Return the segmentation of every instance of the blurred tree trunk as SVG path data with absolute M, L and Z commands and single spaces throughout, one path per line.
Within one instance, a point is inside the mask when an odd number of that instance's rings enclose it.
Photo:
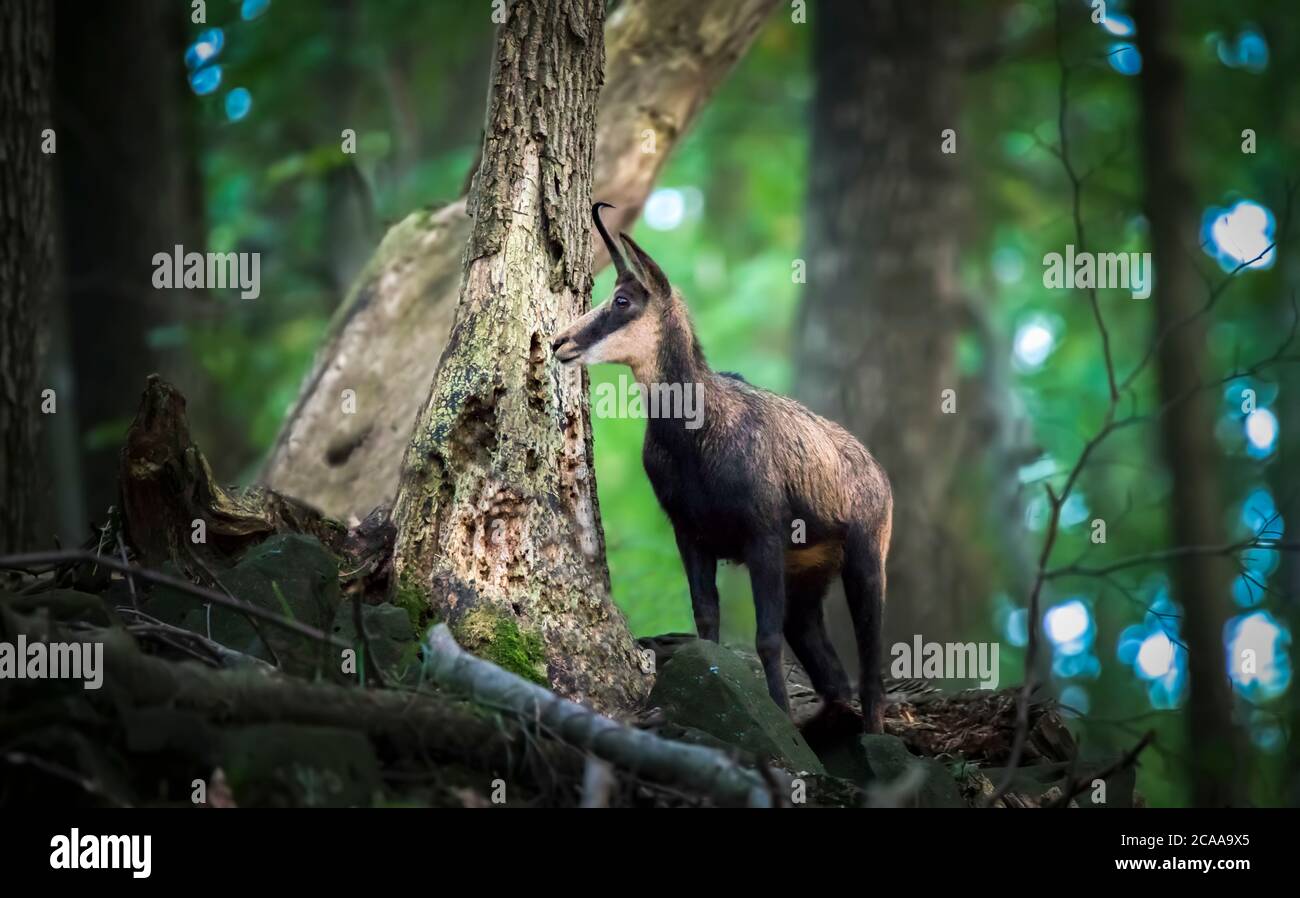
M 179 325 L 193 315 L 205 299 L 191 291 L 159 291 L 152 288 L 153 256 L 181 244 L 187 251 L 204 249 L 201 196 L 194 154 L 183 58 L 187 10 L 159 0 L 127 0 L 111 4 L 53 3 L 56 30 L 55 67 L 63 286 L 67 328 L 67 358 L 71 360 L 74 391 L 67 408 L 78 420 L 76 431 L 84 488 L 83 529 L 88 516 L 99 518 L 116 499 L 118 452 L 148 375 L 157 370 L 179 385 L 192 402 L 200 443 L 217 458 L 243 428 L 203 427 L 213 394 L 185 351 Z
M 638 648 L 610 597 L 595 485 L 585 373 L 563 368 L 550 356 L 550 336 L 583 311 L 592 286 L 590 218 L 596 111 L 603 70 L 603 0 L 516 0 L 499 30 L 482 161 L 468 199 L 473 220 L 455 321 L 407 455 L 393 515 L 397 533 L 393 567 L 399 590 L 425 590 L 437 617 L 447 620 L 463 646 L 549 683 L 560 693 L 605 710 L 629 707 L 648 694 L 653 666 Z
M 961 307 L 956 272 L 961 187 L 955 154 L 942 153 L 942 131 L 959 128 L 961 64 L 948 6 L 931 0 L 869 0 L 819 5 L 813 16 L 815 87 L 806 236 L 807 284 L 798 327 L 796 394 L 814 410 L 842 424 L 863 441 L 887 470 L 894 490 L 893 544 L 888 561 L 887 639 L 910 639 L 914 633 L 938 640 L 961 631 L 962 579 L 949 570 L 959 554 L 942 535 L 946 499 L 965 409 L 958 395 L 955 415 L 941 413 L 941 392 L 958 386 L 953 354 Z M 830 606 L 840 635 L 852 632 L 837 601 Z
M 435 212 L 417 211 L 389 230 L 338 313 L 295 405 L 288 413 L 262 478 L 277 491 L 303 499 L 335 517 L 361 516 L 395 496 L 401 460 L 450 328 L 461 283 L 461 259 L 473 227 L 463 200 Z M 732 0 L 701 3 L 696 0 L 626 0 L 613 11 L 604 35 L 610 59 L 598 117 L 594 196 L 617 205 L 610 227 L 631 225 L 670 151 L 683 137 L 711 93 L 749 47 L 777 0 Z M 355 391 L 355 413 L 343 413 L 344 390 Z M 596 271 L 608 262 L 601 247 L 595 261 Z
M 51 173 L 52 158 L 42 153 L 43 130 L 50 128 L 51 50 L 50 5 L 44 0 L 11 0 L 0 5 L 0 168 L 0 552 L 26 547 L 33 534 L 33 490 L 38 430 L 41 419 L 41 363 L 45 339 L 45 303 L 52 266 Z
M 1273 409 L 1278 417 L 1277 453 L 1267 468 L 1270 491 L 1281 517 L 1281 525 L 1271 530 L 1293 540 L 1295 531 L 1286 532 L 1288 524 L 1294 528 L 1300 503 L 1300 413 L 1300 366 L 1289 364 L 1278 367 L 1273 374 L 1279 388 Z M 1286 700 L 1290 738 L 1286 740 L 1283 759 L 1282 793 L 1277 804 L 1300 808 L 1300 687 L 1295 678 L 1296 645 L 1300 639 L 1300 552 L 1279 552 L 1279 566 L 1273 578 L 1277 598 L 1268 600 L 1291 634 L 1292 681 Z M 1277 280 L 1283 301 L 1274 304 L 1274 325 L 1277 334 L 1289 333 L 1296 309 L 1292 302 L 1300 303 L 1300 246 L 1293 225 L 1284 224 L 1279 235 Z M 1258 93 L 1265 103 L 1250 109 L 1261 121 L 1282 122 L 1286 118 L 1282 111 L 1300 109 L 1300 86 L 1286 65 L 1270 65 L 1262 75 L 1262 88 Z M 1275 6 L 1261 23 L 1275 59 L 1295 59 L 1300 57 L 1300 36 L 1289 24 L 1289 9 Z M 1290 153 L 1283 151 L 1263 156 L 1266 168 L 1259 176 L 1260 183 L 1286 184 L 1290 175 Z
M 1172 0 L 1141 0 L 1134 9 L 1143 66 L 1139 79 L 1140 119 L 1146 217 L 1149 223 L 1156 280 L 1153 295 L 1156 334 L 1169 333 L 1157 352 L 1159 394 L 1163 404 L 1176 403 L 1160 418 L 1164 459 L 1172 480 L 1170 530 L 1174 546 L 1210 546 L 1225 543 L 1223 508 L 1219 494 L 1220 466 L 1210 394 L 1201 388 L 1206 357 L 1206 317 L 1197 313 L 1203 288 L 1193 263 L 1198 223 L 1185 154 L 1185 72 L 1176 50 L 1178 39 Z M 1232 696 L 1225 657 L 1224 628 L 1230 609 L 1231 568 L 1227 558 L 1209 554 L 1189 554 L 1171 565 L 1173 596 L 1184 612 L 1182 632 L 1188 649 L 1190 692 L 1187 706 L 1189 771 L 1193 802 L 1198 806 L 1221 806 L 1238 800 L 1242 756 L 1237 753 L 1237 733 L 1232 720 Z
M 325 218 L 324 227 L 327 256 L 325 261 L 337 301 L 342 299 L 365 264 L 378 236 L 373 225 L 372 196 L 364 175 L 351 155 L 345 155 L 341 164 L 329 170 L 325 178 Z M 333 118 L 321 123 L 319 143 L 334 141 L 345 127 L 357 121 L 358 86 L 363 80 L 362 67 L 353 46 L 355 36 L 363 27 L 357 0 L 331 0 L 327 14 L 333 45 L 341 49 L 326 74 Z

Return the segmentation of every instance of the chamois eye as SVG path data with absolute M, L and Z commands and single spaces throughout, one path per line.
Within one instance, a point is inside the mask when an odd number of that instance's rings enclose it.
M 617 295 L 614 300 L 614 304 L 616 307 L 621 309 L 626 308 L 630 305 L 630 302 L 626 296 L 621 295 Z

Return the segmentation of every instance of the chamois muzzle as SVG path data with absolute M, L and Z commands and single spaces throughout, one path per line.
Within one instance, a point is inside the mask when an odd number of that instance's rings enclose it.
M 553 354 L 563 363 L 567 365 L 577 361 L 581 357 L 582 351 L 570 337 L 570 328 L 566 330 L 552 340 L 551 347 Z

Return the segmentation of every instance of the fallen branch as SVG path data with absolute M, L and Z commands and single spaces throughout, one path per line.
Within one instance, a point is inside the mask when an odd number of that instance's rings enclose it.
M 431 651 L 425 667 L 434 682 L 472 700 L 511 713 L 524 720 L 535 720 L 566 744 L 659 785 L 681 787 L 710 797 L 720 804 L 770 808 L 774 799 L 759 773 L 741 766 L 717 750 L 668 740 L 617 723 L 460 649 L 445 623 L 432 628 L 427 643 Z

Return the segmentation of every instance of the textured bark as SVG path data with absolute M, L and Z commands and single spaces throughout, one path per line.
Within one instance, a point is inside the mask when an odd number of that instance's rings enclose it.
M 41 402 L 39 377 L 44 341 L 45 302 L 52 265 L 51 196 L 51 157 L 41 153 L 42 130 L 50 127 L 51 7 L 45 0 L 16 0 L 0 4 L 0 155 L 0 551 L 18 548 L 32 537 L 32 490 Z
M 90 518 L 101 520 L 116 497 L 117 450 L 145 377 L 157 371 L 178 384 L 200 409 L 220 406 L 209 385 L 183 349 L 163 349 L 150 340 L 152 333 L 187 321 L 205 304 L 201 293 L 156 290 L 152 284 L 154 254 L 182 245 L 189 251 L 203 251 L 202 207 L 192 137 L 183 55 L 187 14 L 166 0 L 128 0 L 111 4 L 55 3 L 57 53 L 55 69 L 62 275 L 73 392 L 67 412 L 76 415 L 84 501 L 82 527 Z M 244 425 L 198 429 L 201 442 L 216 456 L 233 461 Z
M 1160 419 L 1163 452 L 1172 483 L 1170 527 L 1173 545 L 1198 546 L 1224 544 L 1223 511 L 1218 488 L 1221 460 L 1214 434 L 1212 394 L 1200 388 L 1206 359 L 1206 316 L 1196 314 L 1202 288 L 1194 263 L 1198 223 L 1185 153 L 1185 73 L 1175 49 L 1177 42 L 1175 4 L 1166 0 L 1143 0 L 1134 8 L 1143 67 L 1139 80 L 1143 172 L 1146 185 L 1145 214 L 1149 221 L 1156 278 L 1153 294 L 1157 333 L 1168 333 L 1156 356 L 1161 403 L 1178 402 Z M 1187 710 L 1190 774 L 1193 803 L 1198 806 L 1220 806 L 1237 801 L 1240 765 L 1223 638 L 1230 607 L 1231 570 L 1228 559 L 1211 554 L 1188 554 L 1171 565 L 1172 593 L 1184 612 L 1182 631 L 1188 648 L 1189 697 Z
M 874 453 L 889 475 L 895 496 L 893 541 L 888 563 L 886 639 L 910 639 L 914 633 L 939 640 L 960 630 L 960 584 L 944 574 L 952 555 L 941 535 L 945 499 L 962 421 L 961 396 L 956 416 L 941 414 L 941 390 L 958 387 L 953 357 L 959 302 L 956 272 L 960 194 L 956 156 L 941 153 L 941 131 L 959 126 L 959 59 L 950 9 L 934 0 L 871 0 L 821 5 L 813 16 L 815 80 L 806 241 L 807 286 L 798 326 L 796 394 L 814 410 L 844 425 Z M 837 632 L 853 632 L 842 616 Z
M 473 219 L 456 319 L 404 462 L 393 517 L 398 533 L 393 559 L 397 589 L 423 591 L 438 617 L 448 620 L 467 649 L 499 658 L 504 640 L 520 645 L 543 642 L 547 678 L 558 693 L 606 710 L 628 707 L 647 695 L 654 671 L 652 656 L 637 649 L 610 596 L 596 496 L 585 376 L 563 368 L 550 357 L 549 338 L 583 310 L 591 288 L 589 214 L 597 100 L 603 70 L 603 0 L 518 0 L 499 31 L 482 159 L 469 199 Z
M 435 212 L 415 212 L 390 230 L 344 303 L 272 451 L 263 476 L 267 483 L 283 493 L 298 496 L 336 517 L 359 516 L 395 496 L 401 460 L 451 326 L 461 285 L 461 258 L 472 228 L 463 199 Z M 627 0 L 612 13 L 605 35 L 610 60 L 598 121 L 594 196 L 617 205 L 610 227 L 633 221 L 671 149 L 681 138 L 708 97 L 748 47 L 777 0 Z M 356 414 L 342 414 L 340 395 L 345 388 L 357 391 Z M 646 152 L 646 130 L 654 131 L 653 152 Z M 608 263 L 601 249 L 596 257 L 596 270 Z

